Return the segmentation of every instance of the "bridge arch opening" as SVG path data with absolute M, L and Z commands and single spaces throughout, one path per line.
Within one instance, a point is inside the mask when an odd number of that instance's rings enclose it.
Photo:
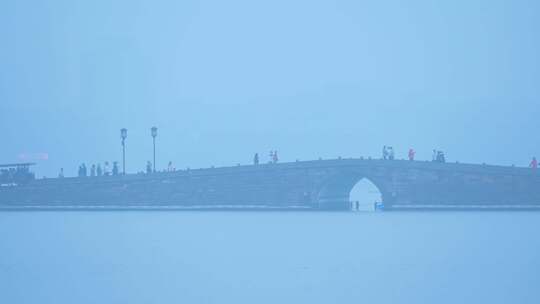
M 349 194 L 349 200 L 351 203 L 351 210 L 356 211 L 375 211 L 375 203 L 380 203 L 382 200 L 382 194 L 380 190 L 373 182 L 366 178 L 363 178 L 354 185 Z

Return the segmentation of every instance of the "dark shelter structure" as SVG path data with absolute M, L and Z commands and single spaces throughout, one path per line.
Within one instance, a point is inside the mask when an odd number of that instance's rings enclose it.
M 189 170 L 148 174 L 134 174 L 88 178 L 74 178 L 30 180 L 16 184 L 3 185 L 0 189 L 0 209 L 177 209 L 223 209 L 227 208 L 252 209 L 349 210 L 349 193 L 358 181 L 365 178 L 377 186 L 382 195 L 383 210 L 506 209 L 540 209 L 540 174 L 535 169 L 484 165 L 394 160 L 393 161 L 362 159 L 337 159 L 274 164 L 268 164 Z

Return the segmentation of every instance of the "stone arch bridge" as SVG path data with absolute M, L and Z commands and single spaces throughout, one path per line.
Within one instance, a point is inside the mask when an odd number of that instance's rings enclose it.
M 358 181 L 365 178 L 377 186 L 382 195 L 382 201 L 385 210 L 448 209 L 540 209 L 540 174 L 533 169 L 513 167 L 397 160 L 337 159 L 333 160 L 303 161 L 299 162 L 185 170 L 150 174 L 131 174 L 120 176 L 50 179 L 35 180 L 26 184 L 0 187 L 0 209 L 48 208 L 117 209 L 216 209 L 229 208 L 268 209 L 349 210 L 349 193 Z

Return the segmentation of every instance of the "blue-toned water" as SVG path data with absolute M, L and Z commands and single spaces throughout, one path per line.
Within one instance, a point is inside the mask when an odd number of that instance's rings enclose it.
M 530 303 L 540 303 L 540 213 L 514 212 L 369 213 L 267 212 L 2 212 L 0 218 L 0 303 L 235 303 Z

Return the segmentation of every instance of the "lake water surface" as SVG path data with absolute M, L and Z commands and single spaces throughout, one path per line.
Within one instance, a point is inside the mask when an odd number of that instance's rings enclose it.
M 333 213 L 311 212 L 0 212 L 0 303 L 235 303 L 540 303 L 540 213 L 528 212 L 427 212 L 385 213 L 341 212 Z

